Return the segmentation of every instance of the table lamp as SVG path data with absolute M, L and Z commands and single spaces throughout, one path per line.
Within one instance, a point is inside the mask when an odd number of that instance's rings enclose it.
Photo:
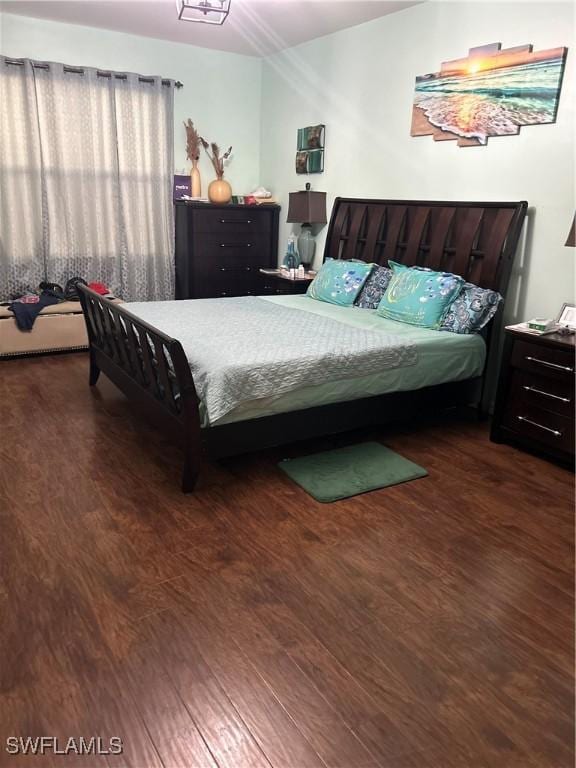
M 575 330 L 573 318 L 573 305 L 565 303 L 560 311 L 556 321 L 558 327 L 557 332 L 561 335 L 566 335 L 573 334 Z M 575 214 L 565 245 L 568 247 L 576 247 L 576 214 Z
M 289 194 L 289 207 L 287 219 L 287 223 L 301 223 L 301 232 L 297 239 L 299 256 L 302 264 L 307 268 L 313 263 L 316 245 L 311 228 L 312 224 L 327 224 L 326 205 L 326 192 L 311 191 L 311 184 L 307 182 L 305 190 Z
M 576 247 L 576 214 L 572 223 L 572 224 L 565 246 L 572 247 Z

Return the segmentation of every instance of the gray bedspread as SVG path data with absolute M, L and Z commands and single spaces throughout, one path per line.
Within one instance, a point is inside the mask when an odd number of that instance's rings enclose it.
M 198 394 L 204 405 L 211 424 L 244 402 L 287 392 L 299 388 L 415 364 L 417 357 L 415 345 L 391 333 L 365 330 L 302 310 L 283 307 L 256 297 L 137 303 L 126 303 L 122 307 L 181 342 L 190 365 Z

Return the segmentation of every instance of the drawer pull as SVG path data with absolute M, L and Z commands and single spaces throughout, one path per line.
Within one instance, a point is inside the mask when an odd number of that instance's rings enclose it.
M 570 398 L 562 397 L 539 389 L 528 385 L 523 385 L 523 389 L 540 395 L 554 399 L 560 401 L 564 403 L 571 403 Z
M 574 368 L 569 366 L 565 366 L 553 363 L 530 356 L 526 356 L 526 360 L 555 369 L 560 370 L 566 371 L 570 373 L 574 373 Z
M 243 248 L 241 247 L 251 248 L 253 244 L 249 243 L 221 243 L 220 246 L 222 248 Z
M 250 225 L 252 222 L 252 220 L 235 220 L 221 219 L 220 222 L 222 224 L 243 224 Z
M 519 421 L 527 423 L 540 429 L 552 434 L 556 437 L 562 437 L 562 432 L 550 428 L 540 424 L 534 421 L 522 416 L 516 416 Z

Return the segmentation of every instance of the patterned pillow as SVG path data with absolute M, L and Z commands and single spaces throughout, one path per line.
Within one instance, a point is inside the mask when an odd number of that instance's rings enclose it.
M 392 276 L 392 270 L 388 267 L 382 266 L 378 266 L 370 275 L 366 281 L 363 288 L 355 302 L 358 307 L 369 309 L 377 309 L 379 303 L 383 295 L 387 288 Z
M 449 273 L 411 268 L 389 261 L 393 274 L 387 289 L 378 307 L 378 314 L 386 318 L 426 328 L 438 329 L 448 308 L 460 292 L 464 283 L 463 278 Z
M 497 292 L 479 287 L 471 283 L 465 282 L 461 292 L 449 307 L 438 330 L 449 331 L 461 334 L 478 333 L 494 316 L 503 297 Z
M 375 266 L 371 263 L 352 261 L 327 259 L 308 288 L 307 295 L 318 300 L 343 306 L 352 306 L 355 300 Z

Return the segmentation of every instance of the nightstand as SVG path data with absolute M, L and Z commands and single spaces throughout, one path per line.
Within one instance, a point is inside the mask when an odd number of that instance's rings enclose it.
M 562 336 L 557 333 L 537 336 L 524 332 L 507 328 L 505 332 L 504 349 L 491 433 L 491 439 L 495 442 L 509 442 L 528 449 L 543 453 L 563 463 L 574 465 L 574 399 L 575 335 Z
M 290 278 L 285 271 L 278 269 L 274 270 L 270 269 L 260 269 L 260 275 L 262 279 L 262 295 L 277 295 L 304 294 L 317 273 L 305 273 L 305 277 Z

